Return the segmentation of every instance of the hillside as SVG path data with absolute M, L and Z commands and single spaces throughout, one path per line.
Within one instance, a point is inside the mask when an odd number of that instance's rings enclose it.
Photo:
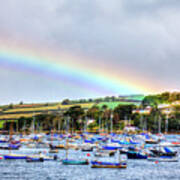
M 13 105 L 13 104 L 1 106 L 0 109 L 0 128 L 2 127 L 5 121 L 11 121 L 11 120 L 15 121 L 22 117 L 32 117 L 35 115 L 52 113 L 58 113 L 66 111 L 68 109 L 73 106 L 80 106 L 84 109 L 88 109 L 95 105 L 96 105 L 101 108 L 102 108 L 103 105 L 107 105 L 108 108 L 113 109 L 119 105 L 120 104 L 134 104 L 139 105 L 144 97 L 145 96 L 139 95 L 132 95 L 134 96 L 129 96 L 109 97 L 101 98 L 90 100 L 77 100 L 67 102 L 70 104 L 63 104 L 63 102 L 59 103 L 46 103 L 38 104 L 40 103 L 34 104 L 19 104 Z

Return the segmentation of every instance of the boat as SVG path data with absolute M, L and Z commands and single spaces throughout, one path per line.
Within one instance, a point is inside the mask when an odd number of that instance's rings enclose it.
M 119 150 L 117 151 L 118 153 L 118 162 L 111 162 L 101 161 L 97 160 L 91 161 L 91 168 L 126 168 L 127 166 L 127 157 L 125 155 L 121 155 Z
M 3 155 L 3 158 L 7 160 L 15 160 L 26 159 L 27 157 L 27 155 L 15 154 L 6 154 L 8 155 Z
M 93 151 L 93 147 L 89 145 L 85 145 L 81 147 L 81 151 L 86 152 L 92 152 Z
M 28 156 L 27 157 L 26 159 L 29 159 L 33 161 L 38 161 L 42 159 L 44 160 L 42 161 L 52 161 L 57 160 L 57 156 L 56 155 L 52 156 L 47 156 L 43 154 L 40 153 L 40 154 Z
M 0 138 L 0 143 L 8 143 L 8 140 L 5 138 Z
M 170 156 L 161 156 L 157 157 L 148 157 L 147 159 L 148 161 L 161 162 L 178 162 L 179 160 L 177 155 L 176 157 Z
M 68 155 L 69 143 L 68 145 L 69 141 L 69 137 L 67 135 L 66 142 L 66 149 L 65 147 L 66 153 L 66 158 L 62 160 L 62 164 L 67 165 L 88 165 L 89 163 L 90 162 L 86 159 L 68 159 Z
M 157 144 L 161 141 L 159 139 L 155 139 L 151 137 L 147 136 L 146 135 L 145 143 L 148 144 Z
M 0 149 L 3 150 L 20 150 L 18 149 L 22 146 L 20 144 L 16 145 L 12 144 L 10 144 L 6 145 L 0 146 Z
M 26 162 L 44 162 L 44 159 L 42 158 L 38 158 L 36 159 L 28 157 L 26 160 Z
M 93 168 L 127 168 L 127 163 L 125 162 L 114 163 L 112 162 L 113 163 L 109 162 L 97 161 L 91 161 L 92 166 L 90 167 Z
M 94 152 L 94 156 L 99 157 L 109 157 L 114 156 L 115 152 L 116 151 L 110 150 L 111 151 L 107 150 L 97 150 L 99 151 Z
M 128 159 L 147 159 L 147 155 L 143 153 L 134 151 L 128 151 L 127 154 Z
M 65 159 L 61 161 L 63 162 L 62 163 L 65 165 L 88 165 L 89 163 L 89 161 L 87 159 L 83 160 L 75 160 L 71 159 L 73 160 L 69 159 Z
M 31 142 L 27 144 L 26 147 L 29 148 L 40 149 L 44 148 L 48 148 L 50 146 L 45 143 L 39 142 Z
M 155 156 L 177 156 L 178 152 L 168 147 L 162 147 L 158 146 L 160 147 L 155 147 L 150 149 L 150 150 L 153 154 Z
M 60 151 L 57 149 L 51 149 L 50 148 L 49 153 L 58 153 Z
M 174 150 L 168 147 L 162 147 L 158 146 L 160 147 L 155 147 L 149 151 L 153 152 L 152 153 L 152 155 L 148 156 L 147 160 L 148 159 L 150 161 L 165 162 L 178 162 L 179 158 L 177 157 L 179 156 L 177 151 Z
M 55 145 L 49 144 L 50 149 L 65 149 L 65 148 L 64 144 Z
M 180 142 L 173 142 L 171 143 L 173 147 L 180 147 Z
M 120 144 L 114 143 L 110 143 L 112 144 L 108 144 L 101 147 L 105 150 L 115 150 L 122 149 L 122 146 L 118 145 Z

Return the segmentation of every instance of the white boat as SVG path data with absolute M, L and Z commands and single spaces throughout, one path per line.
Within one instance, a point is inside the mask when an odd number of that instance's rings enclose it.
M 178 162 L 179 161 L 178 156 L 173 157 L 171 156 L 162 156 L 158 157 L 148 157 L 147 160 L 150 161 L 157 162 L 155 161 L 160 162 Z
M 40 153 L 40 154 L 31 155 L 27 156 L 27 159 L 37 160 L 42 159 L 46 161 L 51 160 L 57 160 L 57 156 L 56 155 L 54 156 L 47 156 L 44 154 Z

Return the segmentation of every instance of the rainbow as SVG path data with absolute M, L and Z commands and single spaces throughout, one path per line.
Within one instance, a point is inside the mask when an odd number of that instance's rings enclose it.
M 148 89 L 143 86 L 137 85 L 134 83 L 130 82 L 125 78 L 116 77 L 109 71 L 107 72 L 97 68 L 91 67 L 88 63 L 89 59 L 82 57 L 75 56 L 71 56 L 68 54 L 63 52 L 54 54 L 49 52 L 45 50 L 44 51 L 40 50 L 38 51 L 31 48 L 16 48 L 7 46 L 0 44 L 0 66 L 8 68 L 12 68 L 25 73 L 30 72 L 35 73 L 39 75 L 45 76 L 47 78 L 54 79 L 66 85 L 70 84 L 81 89 L 85 89 L 91 92 L 104 95 L 107 94 L 107 95 L 112 94 L 112 95 L 127 94 L 144 93 L 142 94 L 152 93 Z

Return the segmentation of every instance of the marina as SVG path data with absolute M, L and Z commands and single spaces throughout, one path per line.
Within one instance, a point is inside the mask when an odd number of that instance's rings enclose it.
M 150 144 L 146 142 L 147 134 L 138 134 L 131 135 L 125 134 L 110 134 L 102 135 L 90 133 L 86 133 L 82 134 L 54 134 L 48 135 L 44 134 L 26 135 L 22 136 L 18 135 L 13 135 L 12 138 L 21 147 L 17 150 L 0 149 L 0 158 L 1 170 L 0 175 L 2 178 L 25 179 L 33 178 L 34 179 L 43 179 L 42 174 L 46 174 L 47 179 L 81 179 L 85 180 L 94 179 L 108 179 L 111 177 L 118 180 L 121 176 L 124 179 L 147 179 L 151 176 L 151 179 L 169 179 L 169 177 L 173 177 L 173 179 L 178 179 L 180 170 L 179 155 L 180 147 L 172 147 L 172 141 L 180 142 L 180 135 L 162 135 L 164 140 L 159 140 L 159 144 Z M 50 153 L 51 146 L 47 146 L 43 148 L 29 147 L 28 144 L 33 142 L 35 145 L 42 141 L 46 144 L 53 144 L 57 149 L 52 149 L 55 151 Z M 0 136 L 5 139 L 5 141 L 0 143 L 9 145 L 8 136 Z M 85 147 L 93 147 L 92 151 L 82 151 Z M 170 146 L 159 146 L 164 141 L 168 142 Z M 51 136 L 56 137 L 54 141 L 48 141 Z M 151 138 L 161 136 L 148 134 Z M 59 144 L 64 145 L 64 148 L 58 149 Z M 170 169 L 171 172 L 168 176 L 166 168 Z M 35 141 L 33 136 L 38 137 Z M 71 141 L 67 143 L 67 138 Z M 97 153 L 101 153 L 102 154 L 97 156 Z M 93 138 L 93 142 L 89 143 Z M 26 138 L 26 143 L 23 142 Z M 116 143 L 114 142 L 116 138 Z M 73 148 L 77 146 L 78 148 Z

